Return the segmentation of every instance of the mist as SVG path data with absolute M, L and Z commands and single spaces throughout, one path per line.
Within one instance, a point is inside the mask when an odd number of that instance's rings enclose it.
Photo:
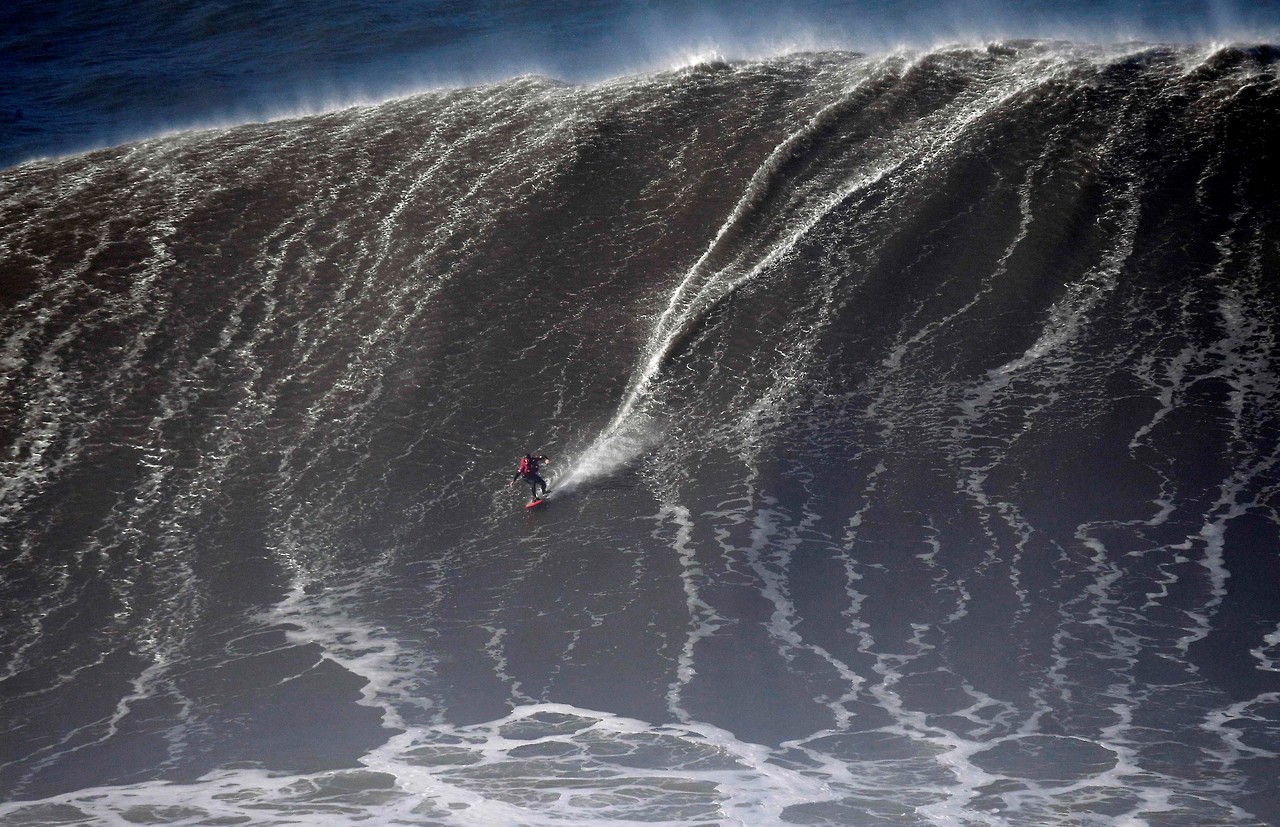
M 1280 27 L 1277 5 L 1203 1 L 1038 3 L 914 0 L 893 3 L 796 1 L 786 2 L 629 2 L 613 0 L 580 7 L 540 4 L 472 3 L 461 9 L 441 3 L 348 4 L 315 2 L 285 20 L 277 7 L 241 3 L 207 4 L 176 11 L 161 3 L 84 3 L 58 6 L 21 5 L 0 16 L 0 53 L 6 54 L 7 82 L 0 94 L 0 166 L 177 132 L 307 115 L 439 89 L 486 84 L 530 73 L 574 83 L 589 83 L 709 60 L 746 60 L 800 51 L 844 50 L 870 53 L 1012 38 L 1040 38 L 1100 42 L 1275 42 Z

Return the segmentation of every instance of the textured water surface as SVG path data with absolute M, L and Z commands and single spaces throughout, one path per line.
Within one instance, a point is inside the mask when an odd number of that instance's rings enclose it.
M 1280 119 L 1275 50 L 1267 47 L 1100 47 L 1013 40 L 987 47 L 865 55 L 829 51 L 691 67 L 582 86 L 528 77 L 296 119 L 153 139 L 0 172 L 0 798 L 4 823 L 765 824 L 1280 824 L 1280 582 L 1277 190 L 1269 177 Z M 550 453 L 551 499 L 533 512 L 505 484 L 526 450 Z

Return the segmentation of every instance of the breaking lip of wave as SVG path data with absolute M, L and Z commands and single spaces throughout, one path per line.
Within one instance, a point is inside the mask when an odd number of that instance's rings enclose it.
M 445 53 L 408 55 L 408 67 L 391 70 L 384 56 L 373 53 L 360 67 L 333 65 L 309 81 L 292 82 L 282 73 L 260 87 L 241 90 L 241 103 L 206 111 L 149 118 L 78 138 L 55 136 L 52 151 L 18 149 L 6 165 L 79 154 L 104 147 L 249 124 L 276 122 L 377 105 L 422 94 L 500 83 L 523 77 L 542 77 L 568 84 L 595 84 L 712 64 L 764 61 L 798 53 L 831 52 L 877 54 L 975 48 L 1010 40 L 1038 40 L 1106 46 L 1110 44 L 1201 44 L 1212 50 L 1230 43 L 1280 42 L 1280 19 L 1272 21 L 1265 12 L 1219 1 L 1199 20 L 1135 20 L 1125 9 L 1094 12 L 1093 20 L 1082 21 L 1057 12 L 1052 16 L 971 3 L 944 10 L 889 11 L 852 4 L 820 16 L 842 19 L 816 21 L 817 10 L 802 10 L 795 15 L 770 8 L 728 15 L 711 10 L 680 19 L 649 9 L 622 15 L 619 22 L 574 47 L 573 36 L 553 50 L 518 42 L 521 30 L 493 36 L 483 49 L 462 44 Z M 269 63 L 258 74 L 272 75 Z

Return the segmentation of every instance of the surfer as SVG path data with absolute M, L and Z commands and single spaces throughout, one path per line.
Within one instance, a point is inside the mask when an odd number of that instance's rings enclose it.
M 538 473 L 540 463 L 550 462 L 550 458 L 544 455 L 533 455 L 528 453 L 520 459 L 518 467 L 508 487 L 513 487 L 517 480 L 522 478 L 531 485 L 532 502 L 539 499 L 538 492 L 539 486 L 546 494 L 547 484 Z

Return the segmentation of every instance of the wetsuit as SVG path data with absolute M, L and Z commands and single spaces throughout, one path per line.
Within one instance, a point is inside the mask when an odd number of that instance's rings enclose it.
M 519 466 L 511 481 L 522 478 L 531 485 L 532 498 L 537 500 L 539 487 L 544 494 L 548 488 L 545 481 L 538 473 L 539 463 L 549 461 L 549 457 L 542 455 L 535 456 L 528 454 L 520 460 Z

